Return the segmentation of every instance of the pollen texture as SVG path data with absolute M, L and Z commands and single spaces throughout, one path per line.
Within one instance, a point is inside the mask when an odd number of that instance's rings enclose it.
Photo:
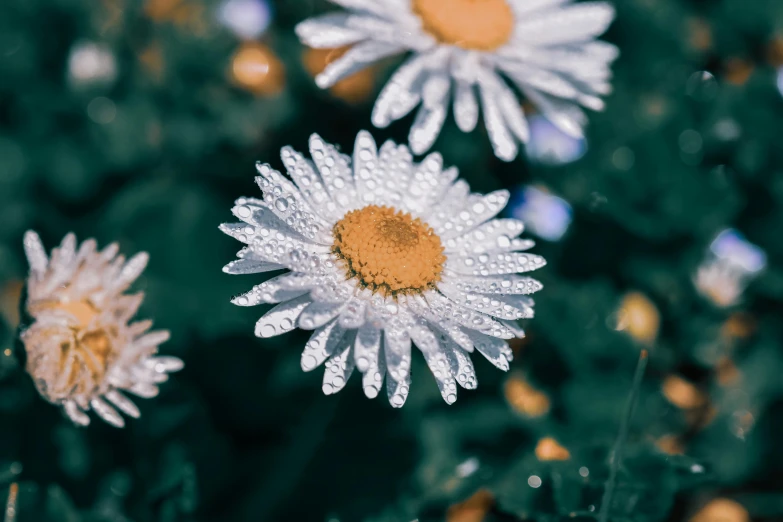
M 487 51 L 495 50 L 509 41 L 514 29 L 514 14 L 506 0 L 412 0 L 412 11 L 420 17 L 424 30 L 431 34 L 440 42 L 468 49 Z
M 391 208 L 371 205 L 358 210 L 348 212 L 334 227 L 333 232 L 335 240 L 333 250 L 345 263 L 349 278 L 357 277 L 364 286 L 382 294 L 413 293 L 424 291 L 439 280 L 446 259 L 440 239 L 433 230 L 419 219 L 413 219 L 411 215 Z
M 116 329 L 92 323 L 100 312 L 93 304 L 86 301 L 54 302 L 42 302 L 32 306 L 30 311 L 34 314 L 43 310 L 56 310 L 70 315 L 78 321 L 70 323 L 65 336 L 65 331 L 59 330 L 49 338 L 56 339 L 59 346 L 59 353 L 56 357 L 59 365 L 59 373 L 65 377 L 64 381 L 59 383 L 65 389 L 75 389 L 80 392 L 88 393 L 91 386 L 96 385 L 102 381 L 112 355 L 112 338 L 116 336 Z M 91 375 L 91 379 L 83 379 L 82 367 Z M 45 342 L 45 339 L 28 339 L 32 342 Z

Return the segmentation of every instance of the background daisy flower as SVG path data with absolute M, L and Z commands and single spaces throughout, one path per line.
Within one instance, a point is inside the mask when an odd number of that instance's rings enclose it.
M 510 195 L 505 189 L 485 195 L 471 193 L 468 184 L 458 179 L 456 168 L 443 169 L 441 156 L 435 152 L 416 165 L 407 146 L 386 142 L 379 150 L 367 131 L 358 134 L 352 160 L 314 134 L 310 139 L 311 161 L 288 147 L 282 149 L 281 158 L 293 182 L 269 166 L 259 164 L 257 181 L 264 199 L 240 198 L 232 211 L 242 222 L 222 225 L 221 230 L 248 245 L 223 269 L 230 275 L 285 271 L 232 300 L 239 306 L 279 303 L 256 322 L 255 334 L 267 338 L 299 328 L 314 331 L 301 356 L 301 368 L 307 372 L 325 363 L 323 390 L 327 395 L 342 390 L 355 367 L 363 374 L 363 389 L 369 398 L 377 396 L 385 378 L 390 404 L 400 408 L 406 400 L 410 382 L 411 349 L 414 344 L 423 355 L 447 403 L 456 401 L 457 384 L 472 390 L 477 384 L 469 353 L 477 350 L 498 368 L 506 371 L 513 356 L 505 339 L 524 335 L 515 320 L 533 316 L 533 302 L 527 295 L 542 288 L 538 281 L 518 274 L 537 269 L 546 263 L 540 256 L 524 253 L 534 242 L 517 238 L 524 228 L 522 222 L 512 219 L 493 219 L 505 206 Z
M 168 379 L 168 373 L 183 368 L 182 360 L 174 357 L 155 356 L 159 345 L 169 339 L 169 332 L 164 330 L 150 331 L 152 321 L 129 322 L 143 301 L 144 293 L 128 294 L 124 293 L 146 267 L 148 259 L 147 253 L 138 253 L 126 262 L 115 242 L 99 252 L 95 240 L 89 239 L 77 246 L 74 234 L 67 234 L 59 246 L 48 257 L 36 232 L 28 231 L 24 239 L 25 252 L 30 266 L 25 307 L 34 322 L 20 333 L 27 356 L 27 369 L 41 395 L 50 402 L 62 406 L 65 413 L 75 424 L 88 425 L 91 418 L 84 412 L 91 409 L 105 421 L 117 427 L 124 427 L 124 420 L 117 410 L 135 418 L 140 415 L 139 409 L 122 392 L 126 391 L 140 397 L 151 398 L 158 394 L 158 385 Z
M 329 0 L 347 9 L 303 21 L 296 28 L 297 34 L 306 45 L 317 48 L 353 47 L 326 67 L 315 79 L 320 88 L 329 88 L 341 79 L 385 57 L 411 51 L 411 56 L 393 75 L 379 95 L 372 114 L 372 123 L 377 127 L 385 127 L 420 106 L 409 134 L 410 148 L 417 154 L 424 153 L 432 146 L 444 123 L 452 97 L 456 124 L 466 133 L 477 126 L 480 108 L 495 154 L 506 162 L 514 159 L 518 151 L 517 142 L 528 142 L 530 131 L 519 99 L 508 83 L 512 84 L 552 122 L 569 135 L 581 138 L 586 116 L 580 106 L 602 111 L 604 103 L 600 97 L 611 92 L 609 64 L 619 55 L 616 46 L 594 39 L 605 31 L 614 17 L 614 8 L 606 2 L 572 3 L 566 0 Z

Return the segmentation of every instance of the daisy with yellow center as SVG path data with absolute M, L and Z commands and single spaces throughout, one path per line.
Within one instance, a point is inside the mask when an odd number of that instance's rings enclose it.
M 129 322 L 143 300 L 143 293 L 129 294 L 124 293 L 146 267 L 148 256 L 144 253 L 137 254 L 126 262 L 115 243 L 98 252 L 95 240 L 87 240 L 77 247 L 75 235 L 69 233 L 49 258 L 37 233 L 30 231 L 25 235 L 24 244 L 30 267 L 25 308 L 32 321 L 21 333 L 27 360 L 26 367 L 41 395 L 50 402 L 62 406 L 68 417 L 77 425 L 88 425 L 91 419 L 85 412 L 91 409 L 106 422 L 118 427 L 124 426 L 124 420 L 118 410 L 132 417 L 140 416 L 138 408 L 123 392 L 147 398 L 158 395 L 158 384 L 166 381 L 168 373 L 182 368 L 182 361 L 174 357 L 155 356 L 159 345 L 170 337 L 167 331 L 149 331 L 152 321 Z
M 327 395 L 340 391 L 355 368 L 361 372 L 364 392 L 371 399 L 379 394 L 385 379 L 388 397 L 393 407 L 403 406 L 409 389 L 412 346 L 419 348 L 446 402 L 455 402 L 458 386 L 474 389 L 477 381 L 469 353 L 477 350 L 496 366 L 507 371 L 512 355 L 506 340 L 523 334 L 516 320 L 533 316 L 533 301 L 527 296 L 542 287 L 536 280 L 518 274 L 544 266 L 542 257 L 525 253 L 534 243 L 518 238 L 524 226 L 515 219 L 493 219 L 508 202 L 508 192 L 503 190 L 484 195 L 471 193 L 454 168 L 443 169 L 441 156 L 435 152 L 416 164 L 408 148 L 387 141 L 379 150 L 368 132 L 358 134 L 352 159 L 346 156 L 314 134 L 310 139 L 311 160 L 285 146 L 281 157 L 291 179 L 265 165 L 257 165 L 263 199 L 239 198 L 232 212 L 241 222 L 221 225 L 222 230 L 246 245 L 223 271 L 232 274 L 282 272 L 232 300 L 237 305 L 277 304 L 256 322 L 255 334 L 267 338 L 299 328 L 314 331 L 301 356 L 301 366 L 307 372 L 325 363 L 322 389 Z
M 573 4 L 571 0 L 329 0 L 346 9 L 300 22 L 296 29 L 301 40 L 312 48 L 352 48 L 333 61 L 317 76 L 316 83 L 322 88 L 329 88 L 341 79 L 386 57 L 408 52 L 412 55 L 393 75 L 378 97 L 372 116 L 374 126 L 384 127 L 420 106 L 409 135 L 409 141 L 414 154 L 424 153 L 432 146 L 444 123 L 452 97 L 456 124 L 466 133 L 476 128 L 480 111 L 496 155 L 507 162 L 518 154 L 518 143 L 529 140 L 529 128 L 519 100 L 506 81 L 513 83 L 527 100 L 563 131 L 574 137 L 581 137 L 587 118 L 581 107 L 602 111 L 604 103 L 600 97 L 611 92 L 609 64 L 619 55 L 616 46 L 596 40 L 607 28 L 614 16 L 614 9 L 606 2 L 584 2 Z

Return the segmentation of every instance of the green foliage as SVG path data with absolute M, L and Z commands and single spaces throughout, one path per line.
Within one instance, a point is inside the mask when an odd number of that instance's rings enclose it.
M 450 119 L 434 147 L 478 191 L 542 183 L 574 206 L 574 223 L 561 242 L 539 242 L 534 251 L 548 259 L 526 341 L 511 368 L 550 398 L 550 413 L 533 419 L 514 411 L 503 394 L 506 377 L 484 361 L 476 361 L 479 389 L 461 393 L 455 406 L 445 406 L 422 360 L 414 360 L 412 393 L 402 411 L 365 399 L 355 378 L 335 397 L 320 394 L 320 375 L 302 373 L 298 363 L 304 332 L 261 341 L 253 336 L 253 324 L 262 311 L 232 306 L 229 298 L 261 281 L 220 272 L 238 247 L 217 229 L 239 195 L 257 196 L 253 167 L 257 159 L 279 167 L 278 150 L 285 144 L 302 151 L 312 131 L 350 151 L 356 131 L 369 127 L 370 101 L 351 105 L 317 89 L 303 67 L 293 24 L 328 6 L 304 0 L 276 1 L 274 22 L 263 38 L 286 65 L 286 88 L 278 97 L 256 97 L 233 85 L 226 74 L 238 40 L 216 20 L 214 1 L 182 0 L 198 23 L 149 19 L 140 1 L 3 0 L 0 11 L 0 299 L 14 301 L 12 289 L 27 274 L 21 242 L 25 229 L 37 229 L 50 249 L 70 230 L 105 244 L 117 240 L 125 254 L 148 250 L 152 262 L 137 286 L 147 294 L 140 314 L 173 333 L 163 350 L 186 361 L 186 369 L 165 385 L 160 397 L 141 403 L 142 416 L 120 431 L 94 421 L 88 429 L 77 429 L 38 396 L 18 354 L 10 306 L 0 305 L 0 501 L 18 483 L 17 522 L 343 521 L 392 522 L 442 520 L 448 507 L 487 487 L 497 500 L 485 520 L 594 520 L 600 511 L 609 463 L 641 348 L 651 351 L 619 469 L 609 520 L 661 521 L 687 518 L 714 495 L 737 497 L 754 517 L 783 518 L 780 497 L 763 493 L 783 481 L 781 316 L 783 295 L 783 151 L 780 133 L 783 103 L 764 49 L 783 25 L 783 4 L 778 0 L 615 0 L 619 16 L 606 36 L 622 50 L 606 112 L 590 115 L 587 155 L 568 166 L 543 166 L 523 159 L 505 165 L 494 157 L 483 129 L 464 136 Z M 767 251 L 770 268 L 748 288 L 740 306 L 718 310 L 694 289 L 692 279 L 715 232 L 733 226 Z M 69 51 L 83 40 L 104 44 L 117 59 L 117 79 L 103 84 L 75 87 L 67 78 Z M 646 345 L 615 329 L 619 302 L 629 290 L 643 292 L 661 314 L 656 342 Z M 663 381 L 673 373 L 691 380 L 708 399 L 702 410 L 687 412 L 673 406 L 662 394 Z M 538 439 L 552 436 L 571 453 L 566 461 L 539 461 L 534 454 Z M 755 326 L 744 335 L 727 333 L 726 321 L 741 311 Z M 404 143 L 410 118 L 372 134 Z M 666 434 L 683 444 L 686 456 L 667 455 L 654 444 Z M 731 80 L 727 63 L 738 58 L 753 69 L 746 81 Z M 731 359 L 739 379 L 721 384 L 719 362 Z M 158 72 L 141 58 L 150 49 L 161 58 Z M 696 21 L 712 35 L 706 45 L 697 44 Z

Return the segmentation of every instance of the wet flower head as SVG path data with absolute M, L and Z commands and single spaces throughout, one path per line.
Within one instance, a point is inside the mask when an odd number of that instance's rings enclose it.
M 149 331 L 152 321 L 129 322 L 143 301 L 143 293 L 129 294 L 124 293 L 146 267 L 148 257 L 146 253 L 139 253 L 126 262 L 115 243 L 99 252 L 94 240 L 87 240 L 77 247 L 75 235 L 68 234 L 49 259 L 37 234 L 28 231 L 23 242 L 30 267 L 26 310 L 34 322 L 20 334 L 27 353 L 27 369 L 41 395 L 48 401 L 62 406 L 67 415 L 77 424 L 86 425 L 91 421 L 85 412 L 91 408 L 105 421 L 119 427 L 125 424 L 117 409 L 133 417 L 139 417 L 140 411 L 120 390 L 144 397 L 152 397 L 158 394 L 158 384 L 167 380 L 167 373 L 181 369 L 183 363 L 175 357 L 155 357 L 158 346 L 170 337 L 167 331 Z
M 362 373 L 362 386 L 367 397 L 376 398 L 385 384 L 390 405 L 401 408 L 408 396 L 413 345 L 418 348 L 436 380 L 443 399 L 450 404 L 457 400 L 457 386 L 472 390 L 478 384 L 469 353 L 477 351 L 502 370 L 508 370 L 513 354 L 506 340 L 524 334 L 516 320 L 533 317 L 533 300 L 528 296 L 542 288 L 540 282 L 520 274 L 543 267 L 545 259 L 526 252 L 534 242 L 519 238 L 524 224 L 516 219 L 495 219 L 509 200 L 509 192 L 502 190 L 485 195 L 473 193 L 454 168 L 444 168 L 441 156 L 435 152 L 416 164 L 408 147 L 388 141 L 378 148 L 372 136 L 363 131 L 358 134 L 352 159 L 314 134 L 310 139 L 311 161 L 287 146 L 280 153 L 290 179 L 267 164 L 256 165 L 263 199 L 239 197 L 232 212 L 241 222 L 223 224 L 220 229 L 246 245 L 223 270 L 233 275 L 283 271 L 232 300 L 238 306 L 276 304 L 257 321 L 254 334 L 265 339 L 300 328 L 314 331 L 301 354 L 301 368 L 307 372 L 324 365 L 323 392 L 330 395 L 342 389 L 355 368 Z

